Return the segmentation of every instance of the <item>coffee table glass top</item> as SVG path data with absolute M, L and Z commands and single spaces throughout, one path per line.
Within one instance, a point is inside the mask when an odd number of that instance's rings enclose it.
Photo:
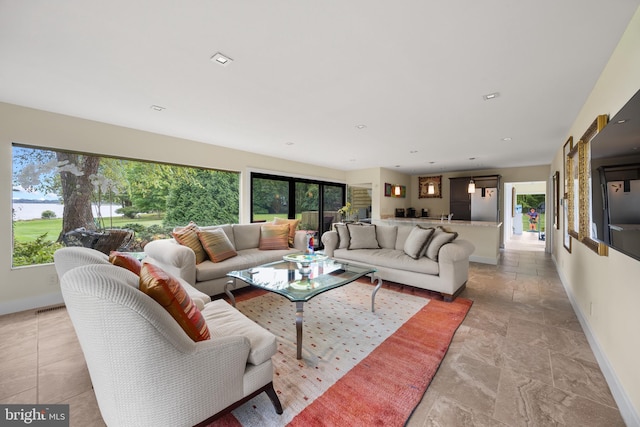
M 309 263 L 305 262 L 279 261 L 244 270 L 228 272 L 227 276 L 240 279 L 253 286 L 277 293 L 294 302 L 306 301 L 323 292 L 342 286 L 368 274 L 377 272 L 374 268 L 357 264 L 337 262 L 331 259 L 326 258 Z

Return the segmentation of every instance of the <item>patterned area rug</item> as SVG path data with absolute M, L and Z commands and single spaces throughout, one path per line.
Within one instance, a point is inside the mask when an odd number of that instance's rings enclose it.
M 270 293 L 238 302 L 237 306 L 239 310 L 278 337 L 278 352 L 273 359 L 275 369 L 274 384 L 285 412 L 278 416 L 266 395 L 262 394 L 210 426 L 307 426 L 311 425 L 338 426 L 403 425 L 421 399 L 436 371 L 457 328 L 464 318 L 471 304 L 469 300 L 459 298 L 453 303 L 443 303 L 412 294 L 398 292 L 383 287 L 376 296 L 376 312 L 371 312 L 371 293 L 374 287 L 366 282 L 356 282 L 322 294 L 304 304 L 303 360 L 296 360 L 295 327 L 295 305 L 283 297 Z

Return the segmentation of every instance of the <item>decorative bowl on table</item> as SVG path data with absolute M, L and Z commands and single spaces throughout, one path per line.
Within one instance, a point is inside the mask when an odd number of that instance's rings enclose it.
M 295 262 L 297 266 L 302 279 L 291 284 L 292 287 L 298 289 L 311 289 L 311 282 L 309 277 L 311 272 L 311 264 L 324 261 L 329 257 L 321 254 L 293 254 L 283 256 L 284 261 Z

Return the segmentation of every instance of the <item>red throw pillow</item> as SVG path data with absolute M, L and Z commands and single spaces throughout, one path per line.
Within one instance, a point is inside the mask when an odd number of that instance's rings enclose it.
M 140 276 L 140 290 L 150 296 L 167 310 L 189 336 L 195 341 L 210 340 L 210 333 L 204 318 L 185 290 L 176 279 L 153 264 L 146 263 L 142 265 Z
M 109 262 L 115 265 L 126 269 L 130 271 L 139 276 L 141 268 L 141 262 L 137 259 L 129 254 L 121 252 L 115 251 L 111 251 L 109 257 Z

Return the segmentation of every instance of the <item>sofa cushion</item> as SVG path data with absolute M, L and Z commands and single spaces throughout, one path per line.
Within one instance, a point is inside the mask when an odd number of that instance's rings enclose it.
M 129 254 L 117 251 L 111 251 L 109 256 L 109 260 L 112 264 L 126 269 L 130 271 L 139 276 L 140 275 L 141 263 L 138 259 Z
M 258 248 L 260 240 L 262 223 L 252 223 L 248 224 L 233 224 L 234 245 L 237 252 L 246 249 Z
M 376 225 L 362 225 L 346 224 L 349 232 L 350 238 L 348 249 L 352 250 L 359 249 L 380 249 L 376 236 Z
M 172 235 L 177 242 L 192 249 L 196 256 L 196 265 L 207 259 L 207 256 L 197 234 L 198 228 L 196 224 L 191 222 L 185 227 L 173 229 Z
M 198 231 L 198 236 L 201 243 L 209 258 L 213 262 L 220 262 L 232 257 L 237 256 L 237 254 L 231 242 L 224 231 L 220 228 L 207 231 Z
M 382 225 L 376 225 L 376 236 L 378 243 L 381 248 L 394 249 L 396 243 L 398 228 L 398 226 Z
M 421 257 L 425 257 L 429 244 L 431 241 L 435 232 L 435 228 L 433 227 L 422 227 L 428 230 L 432 230 L 432 231 L 428 239 L 426 244 L 419 255 Z
M 168 311 L 188 335 L 191 338 L 195 341 L 210 340 L 210 333 L 204 318 L 199 310 L 177 279 L 168 274 L 158 267 L 149 263 L 144 263 L 141 269 L 140 278 L 140 290 L 151 297 Z
M 423 251 L 427 245 L 431 236 L 434 232 L 434 229 L 425 229 L 416 224 L 412 229 L 404 245 L 403 252 L 409 256 L 414 259 L 418 259 Z
M 249 340 L 250 348 L 248 362 L 254 365 L 259 365 L 268 360 L 277 352 L 277 344 L 275 336 L 245 316 L 225 301 L 220 299 L 213 301 L 206 306 L 202 313 L 207 323 L 215 326 L 215 328 L 211 328 L 211 335 L 215 338 L 230 336 L 244 336 Z
M 238 256 L 226 260 L 220 263 L 214 263 L 208 260 L 196 266 L 196 283 L 223 278 L 224 278 L 229 271 L 236 270 L 241 270 L 267 263 L 282 260 L 282 256 L 299 252 L 293 249 L 263 251 L 256 248 L 251 249 L 246 249 L 238 252 Z
M 334 251 L 334 258 L 338 260 L 342 259 L 366 265 L 374 266 L 377 268 L 383 268 L 406 271 L 424 274 L 435 275 L 439 275 L 439 267 L 438 263 L 426 257 L 422 257 L 416 260 L 406 255 L 403 250 L 387 249 L 368 249 L 358 250 L 338 249 Z
M 434 261 L 438 261 L 438 254 L 442 246 L 454 240 L 458 236 L 458 232 L 451 232 L 446 230 L 442 227 L 438 226 L 434 232 L 432 237 L 427 247 L 426 256 Z
M 259 244 L 259 250 L 280 250 L 289 248 L 288 237 L 289 239 L 289 224 L 283 224 L 279 225 L 265 225 L 261 226 L 261 232 Z
M 346 224 L 335 224 L 335 229 L 338 234 L 339 241 L 338 242 L 338 248 L 341 249 L 347 249 L 349 246 L 350 238 L 349 231 Z
M 289 230 L 288 241 L 289 247 L 294 247 L 294 242 L 296 231 L 298 227 L 300 220 L 298 219 L 287 219 L 276 217 L 274 217 L 273 224 L 277 225 L 288 224 L 289 226 Z

